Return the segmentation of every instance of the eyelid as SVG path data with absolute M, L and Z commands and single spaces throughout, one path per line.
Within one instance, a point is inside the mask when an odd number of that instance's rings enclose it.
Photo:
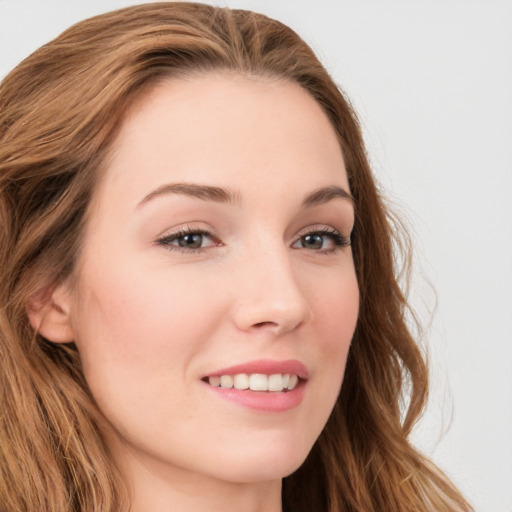
M 313 232 L 326 231 L 326 230 L 331 231 L 335 233 L 339 233 L 339 230 L 327 224 L 312 224 L 300 229 L 296 236 L 300 237 L 306 235 Z
M 343 234 L 340 230 L 330 225 L 326 224 L 313 224 L 301 229 L 296 236 L 299 238 L 308 235 L 308 234 L 321 233 L 336 235 L 338 235 L 346 239 L 350 240 L 351 236 L 351 232 L 348 236 Z

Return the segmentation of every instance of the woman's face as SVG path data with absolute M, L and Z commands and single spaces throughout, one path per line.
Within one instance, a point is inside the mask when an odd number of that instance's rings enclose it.
M 266 481 L 286 476 L 301 464 L 326 423 L 339 392 L 348 351 L 358 315 L 358 290 L 349 238 L 353 226 L 354 212 L 341 151 L 330 123 L 317 103 L 299 85 L 277 80 L 252 79 L 221 73 L 159 83 L 130 109 L 94 199 L 77 270 L 78 286 L 70 292 L 70 318 L 87 381 L 101 410 L 114 427 L 117 452 L 144 466 L 205 475 L 236 482 Z

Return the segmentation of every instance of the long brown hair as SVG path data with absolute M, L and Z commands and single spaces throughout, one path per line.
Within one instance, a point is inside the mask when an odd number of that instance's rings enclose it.
M 357 215 L 352 244 L 361 298 L 359 319 L 348 358 L 342 390 L 327 425 L 301 468 L 283 480 L 283 504 L 292 511 L 351 511 L 467 511 L 471 508 L 442 473 L 408 443 L 408 436 L 425 403 L 428 388 L 426 364 L 405 323 L 409 307 L 397 283 L 397 251 L 402 250 L 407 264 L 407 238 L 385 207 L 370 170 L 356 117 L 348 102 L 308 46 L 288 27 L 263 15 L 196 4 L 163 2 L 119 10 L 78 23 L 23 61 L 0 85 L 0 355 L 0 506 L 7 511 L 118 511 L 122 509 L 122 484 L 100 432 L 106 423 L 89 393 L 74 344 L 52 344 L 31 329 L 25 310 L 72 273 L 80 245 L 87 206 L 126 109 L 143 90 L 158 79 L 212 70 L 228 70 L 248 75 L 276 77 L 298 83 L 324 108 L 338 136 L 344 157 Z

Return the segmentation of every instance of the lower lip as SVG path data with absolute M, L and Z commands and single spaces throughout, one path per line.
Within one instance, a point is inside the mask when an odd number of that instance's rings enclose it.
M 211 390 L 224 399 L 250 409 L 257 411 L 274 413 L 285 412 L 294 409 L 302 402 L 305 392 L 306 381 L 300 381 L 293 390 L 285 392 L 268 392 L 244 390 L 238 390 L 234 388 L 229 388 L 213 387 L 206 383 L 205 384 Z

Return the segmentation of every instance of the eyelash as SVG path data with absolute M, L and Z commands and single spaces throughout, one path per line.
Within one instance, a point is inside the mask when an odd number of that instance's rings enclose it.
M 173 233 L 164 236 L 156 240 L 156 244 L 163 246 L 168 250 L 191 254 L 204 252 L 205 248 L 204 247 L 191 249 L 189 248 L 172 245 L 171 242 L 176 241 L 188 235 L 198 235 L 211 238 L 214 242 L 211 246 L 217 246 L 221 245 L 220 241 L 209 231 L 202 229 L 198 229 L 190 227 L 182 228 Z
M 222 245 L 219 239 L 214 236 L 211 232 L 203 229 L 198 229 L 190 227 L 180 229 L 173 233 L 164 236 L 156 240 L 157 245 L 160 245 L 171 251 L 175 251 L 187 254 L 194 254 L 201 253 L 209 247 L 213 247 Z M 310 249 L 303 247 L 301 248 L 323 254 L 328 254 L 333 253 L 340 248 L 350 246 L 351 242 L 350 237 L 343 236 L 336 230 L 332 228 L 322 228 L 320 229 L 314 228 L 303 234 L 295 241 L 293 245 L 309 236 L 329 237 L 334 245 L 334 249 Z M 192 248 L 180 247 L 171 243 L 183 238 L 188 235 L 197 235 L 210 238 L 213 242 L 211 246 L 205 247 Z
M 339 248 L 347 247 L 351 245 L 351 241 L 350 237 L 343 236 L 343 235 L 333 228 L 312 228 L 311 230 L 303 234 L 302 233 L 296 243 L 306 237 L 312 235 L 314 236 L 329 237 L 334 245 L 334 249 L 307 249 L 305 246 L 304 249 L 310 250 L 322 254 L 328 254 L 336 252 Z

